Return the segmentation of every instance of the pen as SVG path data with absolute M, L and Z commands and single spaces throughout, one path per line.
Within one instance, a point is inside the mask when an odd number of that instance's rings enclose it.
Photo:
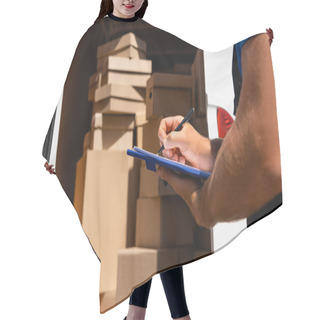
M 179 131 L 182 127 L 182 125 L 188 121 L 189 121 L 190 118 L 195 110 L 195 108 L 192 108 L 190 112 L 187 115 L 181 122 L 174 131 Z M 163 150 L 164 148 L 164 144 L 160 149 L 157 154 L 158 156 Z

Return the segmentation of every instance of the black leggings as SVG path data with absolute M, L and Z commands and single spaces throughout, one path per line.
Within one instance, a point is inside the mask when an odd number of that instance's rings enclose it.
M 167 300 L 170 309 L 171 317 L 174 319 L 186 316 L 189 314 L 188 308 L 187 307 L 184 289 L 183 272 L 182 267 L 177 267 L 169 270 L 160 274 L 160 275 Z M 147 308 L 147 304 L 151 285 L 152 279 L 141 286 L 135 289 L 129 300 L 129 304 L 132 305 L 138 306 L 143 308 Z

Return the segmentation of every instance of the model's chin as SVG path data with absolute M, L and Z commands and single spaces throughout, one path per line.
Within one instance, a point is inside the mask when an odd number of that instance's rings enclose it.
M 128 18 L 135 16 L 135 12 L 120 12 Z
M 135 13 L 135 11 L 131 9 L 128 9 L 124 7 L 121 11 L 121 13 L 127 16 L 134 15 Z

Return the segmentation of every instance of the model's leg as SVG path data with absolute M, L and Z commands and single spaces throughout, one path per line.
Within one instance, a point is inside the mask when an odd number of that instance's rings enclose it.
M 189 315 L 188 307 L 187 306 L 184 288 L 183 271 L 182 266 L 177 268 L 171 269 L 167 271 L 160 274 L 160 275 L 170 310 L 171 316 L 174 319 L 187 320 L 191 319 Z
M 150 280 L 141 286 L 135 289 L 132 294 L 129 301 L 129 309 L 127 317 L 127 320 L 144 320 L 146 311 L 149 294 L 152 280 L 151 278 Z

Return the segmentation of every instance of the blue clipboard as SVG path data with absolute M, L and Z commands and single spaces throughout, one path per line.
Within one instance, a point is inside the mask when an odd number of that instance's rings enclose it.
M 211 172 L 204 171 L 176 161 L 174 161 L 147 151 L 134 146 L 134 149 L 127 149 L 127 154 L 142 160 L 145 160 L 147 169 L 151 170 L 156 172 L 156 164 L 165 167 L 172 169 L 176 172 L 189 175 L 198 178 L 203 179 L 207 179 L 211 174 Z

